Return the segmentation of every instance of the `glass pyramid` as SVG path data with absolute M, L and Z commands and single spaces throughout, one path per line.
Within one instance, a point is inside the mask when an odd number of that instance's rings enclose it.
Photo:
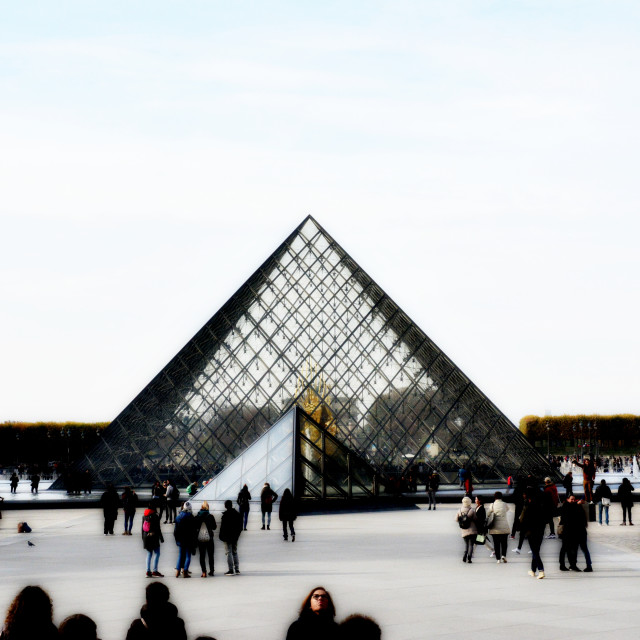
M 460 467 L 468 466 L 476 483 L 503 480 L 510 474 L 551 474 L 546 461 L 530 445 L 523 435 L 362 269 L 312 217 L 307 217 L 225 304 L 106 429 L 100 442 L 75 468 L 91 468 L 96 482 L 143 484 L 171 476 L 185 482 L 217 474 L 260 437 L 293 405 L 300 405 L 323 429 L 386 477 L 403 475 L 411 469 L 419 476 L 436 469 L 444 482 L 454 482 Z
M 246 483 L 254 501 L 258 500 L 265 481 L 279 496 L 288 487 L 298 499 L 332 499 L 371 498 L 386 494 L 386 484 L 373 468 L 329 433 L 298 406 L 294 406 L 267 431 L 202 488 L 194 498 L 197 503 L 206 499 L 209 503 L 231 499 L 234 503 L 240 490 Z

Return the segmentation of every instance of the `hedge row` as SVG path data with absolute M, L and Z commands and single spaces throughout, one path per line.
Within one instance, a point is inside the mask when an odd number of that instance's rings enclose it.
M 520 431 L 532 442 L 546 439 L 548 434 L 551 439 L 568 441 L 577 438 L 586 441 L 590 438 L 597 441 L 622 442 L 633 444 L 640 442 L 640 416 L 629 414 L 611 415 L 574 415 L 548 416 L 542 417 L 531 415 L 522 418 L 519 425 Z

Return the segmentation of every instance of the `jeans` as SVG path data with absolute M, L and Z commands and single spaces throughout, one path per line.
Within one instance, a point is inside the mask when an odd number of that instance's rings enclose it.
M 476 534 L 472 534 L 470 535 L 464 536 L 463 540 L 465 544 L 465 552 L 463 557 L 469 560 L 473 559 L 472 558 L 475 544 Z
M 243 529 L 246 530 L 247 528 L 248 517 L 249 513 L 248 511 L 244 511 L 243 513 L 242 511 L 243 523 Z
M 605 513 L 605 521 L 608 526 L 609 522 L 609 505 L 604 505 L 601 501 L 598 505 L 598 516 L 599 524 L 602 524 L 602 521 L 603 509 Z
M 433 504 L 433 508 L 435 511 L 436 505 L 436 491 L 434 490 L 428 490 L 427 494 L 428 498 L 429 507 L 430 509 Z
M 293 524 L 293 520 L 283 520 L 282 522 L 284 539 L 287 540 L 288 537 L 287 532 L 287 522 L 289 527 L 292 537 L 295 537 L 295 532 Z
M 191 558 L 191 553 L 189 548 L 178 543 L 179 552 L 178 561 L 176 567 L 176 571 L 183 569 L 184 571 L 188 571 L 190 566 Z
M 151 567 L 152 555 L 155 554 L 155 559 L 153 569 L 154 573 L 158 571 L 158 565 L 160 554 L 160 546 L 154 550 L 148 551 L 147 560 L 147 572 L 152 571 Z
M 225 550 L 228 566 L 229 572 L 234 573 L 234 567 L 236 572 L 239 572 L 239 564 L 237 552 L 237 541 L 233 542 L 224 542 Z
M 270 526 L 271 520 L 271 512 L 262 512 L 262 521 L 263 527 L 265 524 L 265 515 L 267 518 L 267 523 L 266 521 L 267 526 Z
M 124 518 L 124 531 L 130 533 L 131 533 L 135 513 L 127 514 L 125 511 Z

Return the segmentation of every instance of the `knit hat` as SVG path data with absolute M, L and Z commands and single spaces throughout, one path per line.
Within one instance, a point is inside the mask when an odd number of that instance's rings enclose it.
M 466 496 L 462 498 L 462 505 L 466 507 L 470 507 L 472 503 L 470 498 Z
M 552 484 L 552 481 L 550 477 L 546 477 L 544 480 L 544 483 L 547 485 Z
M 181 510 L 191 512 L 192 510 L 192 505 L 190 501 L 186 501 L 183 506 Z

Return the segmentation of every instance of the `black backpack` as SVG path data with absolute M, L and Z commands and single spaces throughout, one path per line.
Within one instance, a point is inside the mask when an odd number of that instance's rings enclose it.
M 460 528 L 463 529 L 469 529 L 471 525 L 471 519 L 469 515 L 469 512 L 467 512 L 463 514 L 461 513 L 458 518 L 458 523 Z

